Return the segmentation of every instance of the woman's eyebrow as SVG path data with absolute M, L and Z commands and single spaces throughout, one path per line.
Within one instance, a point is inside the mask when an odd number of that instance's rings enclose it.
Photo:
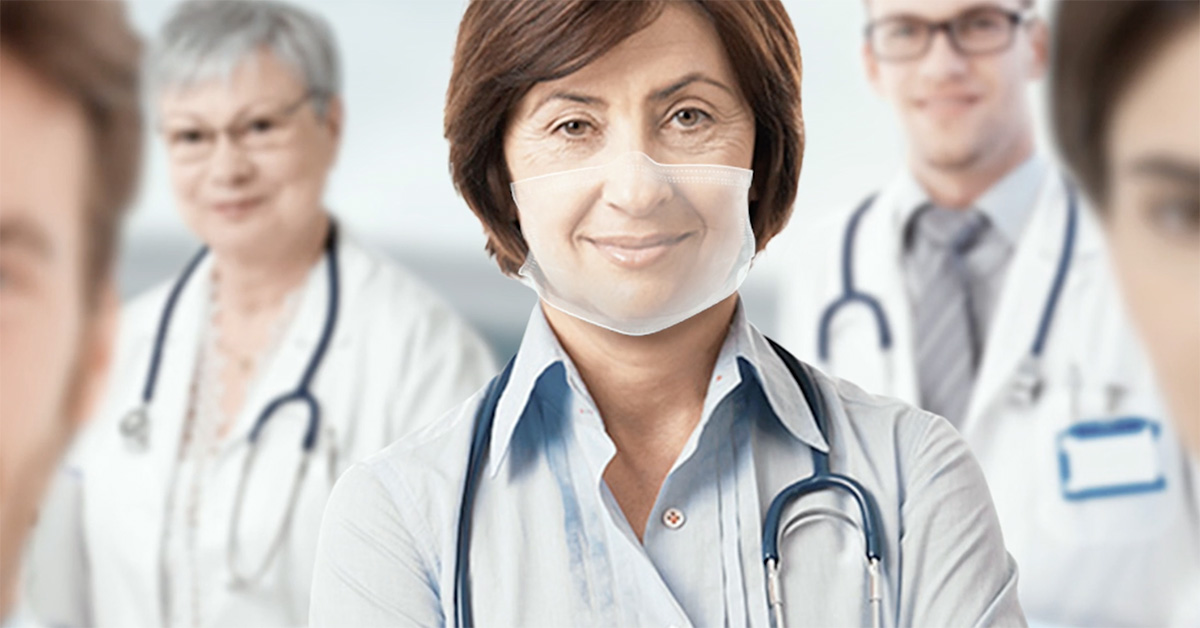
M 1159 179 L 1164 179 L 1194 186 L 1200 185 L 1200 162 L 1189 161 L 1169 155 L 1159 154 L 1142 157 L 1134 160 L 1126 167 L 1126 171 L 1136 175 Z
M 732 96 L 736 96 L 736 92 L 731 88 L 723 83 L 704 74 L 699 72 L 694 72 L 688 74 L 667 86 L 656 91 L 651 95 L 651 100 L 664 100 L 669 98 L 678 91 L 691 84 L 699 82 L 715 86 L 727 92 Z

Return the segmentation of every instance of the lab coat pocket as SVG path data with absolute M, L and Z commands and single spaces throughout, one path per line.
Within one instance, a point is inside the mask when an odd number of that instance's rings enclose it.
M 1177 454 L 1163 437 L 1161 423 L 1154 418 L 1131 415 L 1087 415 L 1068 421 L 1085 406 L 1067 391 L 1048 393 L 1045 406 L 1047 414 L 1039 417 L 1037 460 L 1039 495 L 1037 515 L 1040 527 L 1060 541 L 1076 545 L 1117 545 L 1148 542 L 1160 539 L 1180 517 L 1177 485 L 1181 479 L 1171 472 L 1179 467 Z M 1086 388 L 1078 393 L 1083 400 L 1103 394 Z

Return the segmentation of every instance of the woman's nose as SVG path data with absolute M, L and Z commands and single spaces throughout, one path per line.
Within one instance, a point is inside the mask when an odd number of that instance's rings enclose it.
M 253 178 L 254 174 L 254 164 L 247 154 L 246 150 L 228 137 L 222 137 L 217 142 L 209 159 L 209 174 L 215 183 L 226 185 L 239 185 Z
M 636 152 L 627 154 L 606 168 L 604 175 L 603 198 L 606 204 L 633 217 L 643 217 L 649 215 L 670 200 L 673 195 L 672 187 L 666 176 L 659 171 L 658 165 L 644 153 Z

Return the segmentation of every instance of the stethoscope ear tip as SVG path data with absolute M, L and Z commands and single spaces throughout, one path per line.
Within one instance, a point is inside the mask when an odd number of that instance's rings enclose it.
M 120 424 L 120 431 L 127 447 L 133 451 L 145 451 L 148 443 L 149 418 L 147 405 L 142 403 L 125 415 Z

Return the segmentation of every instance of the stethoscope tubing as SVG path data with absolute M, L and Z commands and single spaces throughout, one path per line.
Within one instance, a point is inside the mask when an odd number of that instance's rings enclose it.
M 234 586 L 246 587 L 261 579 L 282 545 L 282 532 L 291 520 L 299 494 L 321 427 L 320 405 L 311 391 L 311 384 L 328 351 L 337 322 L 340 309 L 340 274 L 336 223 L 330 221 L 325 247 L 329 293 L 325 318 L 318 342 L 295 389 L 274 399 L 260 412 L 248 436 L 248 449 L 236 490 L 226 549 L 227 562 Z M 298 401 L 305 406 L 308 420 L 302 445 L 303 456 L 297 468 L 289 495 L 288 505 L 280 526 L 259 566 L 248 573 L 239 568 L 237 558 L 240 549 L 237 543 L 237 534 L 245 492 L 246 482 L 258 452 L 259 436 L 281 406 Z M 205 246 L 189 261 L 170 291 L 157 326 L 154 344 L 139 407 L 131 415 L 140 419 L 141 435 L 126 433 L 126 437 L 137 437 L 144 443 L 149 426 L 148 409 L 153 400 L 170 326 L 179 298 L 201 262 L 210 251 Z M 122 431 L 127 431 L 123 420 Z
M 892 347 L 890 326 L 886 312 L 877 298 L 855 287 L 854 258 L 854 245 L 859 224 L 873 206 L 877 196 L 873 194 L 862 201 L 852 214 L 844 231 L 841 262 L 842 294 L 823 310 L 818 327 L 818 356 L 823 363 L 828 363 L 830 355 L 831 330 L 833 320 L 843 307 L 856 302 L 866 304 L 871 311 L 878 329 L 880 348 L 886 352 Z M 1024 370 L 1037 369 L 1036 365 L 1042 356 L 1074 255 L 1078 228 L 1078 207 L 1076 190 L 1069 181 L 1064 179 L 1067 198 L 1067 207 L 1062 245 L 1054 276 L 1044 304 L 1038 327 L 1026 360 L 1029 364 Z
M 875 297 L 857 290 L 854 283 L 853 261 L 857 230 L 863 218 L 873 205 L 877 195 L 873 194 L 862 201 L 852 214 L 843 235 L 842 257 L 841 261 L 842 295 L 823 311 L 818 330 L 818 354 L 821 361 L 828 363 L 830 351 L 830 329 L 834 317 L 841 308 L 852 303 L 861 303 L 871 310 L 877 325 L 878 341 L 881 348 L 886 351 L 892 347 L 892 336 L 889 322 L 882 305 Z
M 779 528 L 784 508 L 802 496 L 825 490 L 843 491 L 855 501 L 861 514 L 870 581 L 869 599 L 874 625 L 879 626 L 881 591 L 879 569 L 882 552 L 880 515 L 877 504 L 868 490 L 851 478 L 829 472 L 828 454 L 813 448 L 814 474 L 784 489 L 772 501 L 763 525 L 763 555 L 768 584 L 767 603 L 778 628 L 784 628 L 778 577 L 780 565 L 779 550 Z M 473 507 L 490 442 L 496 408 L 509 380 L 516 359 L 515 356 L 489 385 L 474 418 L 474 429 L 460 504 L 456 544 L 454 605 L 456 625 L 465 628 L 474 626 L 469 571 Z M 826 436 L 827 410 L 823 398 L 816 386 L 808 369 L 774 341 L 769 341 L 773 349 L 785 363 L 801 389 L 822 435 Z

